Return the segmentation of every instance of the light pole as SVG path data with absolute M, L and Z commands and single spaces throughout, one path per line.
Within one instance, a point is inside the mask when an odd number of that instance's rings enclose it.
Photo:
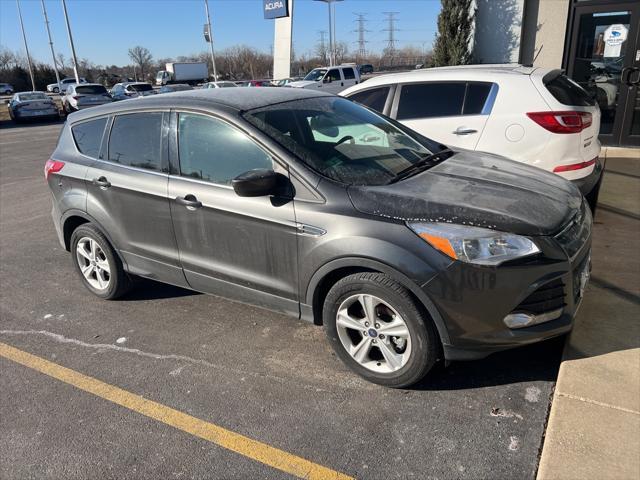
M 80 83 L 80 79 L 78 74 L 77 65 L 77 59 L 74 45 L 67 11 L 66 4 L 65 0 L 61 0 L 64 12 L 69 41 L 73 60 L 74 76 L 75 74 L 76 83 Z
M 26 38 L 21 11 L 19 0 L 16 0 L 17 8 L 19 16 L 24 45 L 26 53 L 27 58 L 30 77 L 32 85 L 32 90 L 34 91 L 36 90 L 33 71 L 31 59 Z
M 48 35 L 49 41 L 53 62 L 55 72 L 58 88 L 58 92 L 60 92 L 61 85 L 60 84 L 60 79 L 54 50 L 53 43 L 50 31 L 48 18 L 45 6 L 44 0 L 41 0 L 42 8 L 45 21 L 46 28 Z
M 328 7 L 329 19 L 329 62 L 332 66 L 335 62 L 335 41 L 336 43 L 335 34 L 335 9 L 332 4 L 338 1 L 344 1 L 342 0 L 315 0 L 320 1 L 327 3 Z
M 208 40 L 210 47 L 210 51 L 211 57 L 214 76 L 214 81 L 217 81 L 217 72 L 215 60 L 213 41 L 213 37 L 210 16 L 208 2 L 208 0 L 205 0 L 205 7 L 207 19 L 208 31 Z

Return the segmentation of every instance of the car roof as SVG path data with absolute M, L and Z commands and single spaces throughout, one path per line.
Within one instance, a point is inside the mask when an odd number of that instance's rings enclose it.
M 284 87 L 274 88 L 253 89 L 249 88 L 243 89 L 203 89 L 173 92 L 161 95 L 155 95 L 102 105 L 70 114 L 71 123 L 96 116 L 116 113 L 129 110 L 163 108 L 188 107 L 220 108 L 241 111 L 249 110 L 289 101 L 321 97 L 332 97 L 332 94 L 310 90 L 289 88 Z
M 46 95 L 46 93 L 42 91 L 22 91 L 20 92 L 15 92 L 14 95 L 19 96 L 19 95 L 28 94 L 39 93 L 45 95 Z
M 411 82 L 440 79 L 445 80 L 481 80 L 490 81 L 500 76 L 516 76 L 537 74 L 542 72 L 542 75 L 553 69 L 544 69 L 516 64 L 483 64 L 481 65 L 467 65 L 440 67 L 412 70 L 413 71 L 385 74 L 376 76 L 366 81 L 363 85 L 374 85 L 394 83 Z

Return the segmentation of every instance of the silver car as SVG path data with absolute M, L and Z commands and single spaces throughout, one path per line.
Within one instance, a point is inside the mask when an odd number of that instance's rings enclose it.
M 68 86 L 72 84 L 77 83 L 75 77 L 66 77 L 68 78 L 61 79 L 59 84 L 57 83 L 47 84 L 47 90 L 48 92 L 64 94 Z M 80 77 L 80 83 L 84 84 L 89 82 L 83 77 Z
M 12 99 L 7 102 L 10 118 L 16 122 L 29 119 L 37 119 L 46 118 L 55 119 L 59 118 L 59 111 L 54 101 L 43 92 L 38 91 L 16 92 Z
M 62 106 L 66 114 L 79 110 L 112 102 L 113 100 L 106 88 L 100 84 L 87 83 L 85 84 L 72 84 L 67 87 L 65 95 L 62 98 Z
M 237 87 L 236 83 L 229 81 L 216 81 L 214 82 L 209 82 L 203 85 L 202 88 L 206 89 L 213 88 L 222 88 L 233 87 Z
M 14 89 L 12 85 L 7 83 L 0 83 L 0 93 L 7 95 L 13 94 L 14 93 Z
M 111 90 L 111 95 L 114 101 L 117 101 L 147 96 L 159 93 L 155 90 L 154 90 L 151 84 L 144 82 L 122 82 L 113 86 Z

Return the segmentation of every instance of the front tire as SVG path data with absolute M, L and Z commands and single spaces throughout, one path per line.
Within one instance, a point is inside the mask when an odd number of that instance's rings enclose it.
M 388 276 L 380 273 L 366 272 L 347 276 L 336 283 L 328 293 L 324 303 L 323 320 L 327 337 L 336 353 L 347 366 L 368 381 L 393 388 L 407 387 L 421 380 L 434 365 L 440 352 L 439 338 L 432 321 L 406 288 Z
M 85 287 L 95 295 L 103 299 L 109 300 L 118 298 L 130 290 L 131 282 L 123 268 L 122 263 L 107 239 L 101 231 L 94 225 L 90 223 L 86 223 L 79 226 L 73 233 L 71 237 L 71 252 L 72 262 Z

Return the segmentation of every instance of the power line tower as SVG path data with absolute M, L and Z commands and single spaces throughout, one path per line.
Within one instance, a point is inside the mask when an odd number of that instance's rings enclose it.
M 323 62 L 325 62 L 326 64 L 328 51 L 325 39 L 327 32 L 328 31 L 322 30 L 318 31 L 319 37 L 320 36 L 317 48 L 317 54 L 322 58 Z
M 357 57 L 361 59 L 366 56 L 366 43 L 368 43 L 365 39 L 365 33 L 370 31 L 365 29 L 366 17 L 366 13 L 353 13 L 357 16 L 356 20 L 358 27 L 353 31 L 358 33 L 358 39 L 356 43 L 358 44 L 358 48 Z
M 393 58 L 396 51 L 396 39 L 395 34 L 398 30 L 396 27 L 396 23 L 398 19 L 396 17 L 400 12 L 383 12 L 386 18 L 387 24 L 388 24 L 387 28 L 382 30 L 384 32 L 388 32 L 387 46 L 385 50 L 386 54 Z

